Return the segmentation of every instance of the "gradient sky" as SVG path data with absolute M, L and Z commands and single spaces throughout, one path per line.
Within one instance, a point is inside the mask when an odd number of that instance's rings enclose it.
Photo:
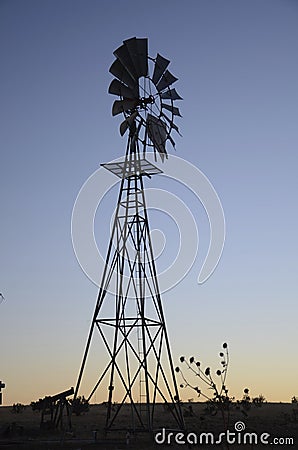
M 232 394 L 239 398 L 244 388 L 249 387 L 253 396 L 261 393 L 270 401 L 288 401 L 298 393 L 297 322 L 298 315 L 297 290 L 298 215 L 297 211 L 298 75 L 298 5 L 296 0 L 171 0 L 143 2 L 136 1 L 76 0 L 0 0 L 0 29 L 1 217 L 0 290 L 6 298 L 0 306 L 0 378 L 7 386 L 3 393 L 4 404 L 25 403 L 66 389 L 75 384 L 97 294 L 97 287 L 85 276 L 76 260 L 72 247 L 70 228 L 72 208 L 81 186 L 100 164 L 121 156 L 125 149 L 125 138 L 121 138 L 118 131 L 120 119 L 111 117 L 112 97 L 106 91 L 112 78 L 108 70 L 114 59 L 112 52 L 126 39 L 133 36 L 149 38 L 149 54 L 154 57 L 158 51 L 172 61 L 170 69 L 179 79 L 175 87 L 184 100 L 179 105 L 183 116 L 178 123 L 184 137 L 177 139 L 177 155 L 184 158 L 202 170 L 215 187 L 224 208 L 227 230 L 225 249 L 217 269 L 205 284 L 198 286 L 196 279 L 209 242 L 207 220 L 199 203 L 191 197 L 183 198 L 198 219 L 201 243 L 198 257 L 190 273 L 179 285 L 163 296 L 168 328 L 175 362 L 183 355 L 199 357 L 203 364 L 217 368 L 217 355 L 223 341 L 229 342 L 231 363 L 228 385 Z

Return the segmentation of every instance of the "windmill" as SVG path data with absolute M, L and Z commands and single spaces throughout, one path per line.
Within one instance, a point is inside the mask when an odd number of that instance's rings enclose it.
M 120 189 L 103 272 L 97 300 L 77 382 L 74 397 L 78 395 L 94 335 L 98 334 L 106 355 L 101 350 L 97 360 L 101 368 L 89 395 L 88 400 L 99 390 L 107 393 L 105 430 L 120 429 L 124 422 L 120 418 L 122 412 L 129 416 L 129 425 L 125 424 L 124 429 L 152 431 L 156 423 L 156 411 L 161 403 L 165 405 L 179 430 L 184 428 L 183 418 L 161 298 L 150 233 L 144 187 L 144 179 L 163 172 L 145 158 L 149 150 L 154 152 L 155 160 L 167 158 L 167 143 L 175 144 L 171 134 L 173 130 L 180 133 L 173 119 L 181 114 L 173 102 L 181 99 L 173 85 L 177 80 L 168 69 L 170 61 L 158 54 L 155 59 L 148 56 L 148 40 L 134 37 L 125 41 L 114 53 L 116 58 L 109 70 L 114 77 L 109 87 L 109 93 L 118 96 L 112 107 L 112 115 L 124 114 L 120 129 L 121 136 L 127 134 L 126 154 L 122 161 L 107 163 L 101 165 L 120 179 Z
M 0 379 L 0 405 L 2 405 L 2 388 L 5 388 L 5 383 L 3 383 Z

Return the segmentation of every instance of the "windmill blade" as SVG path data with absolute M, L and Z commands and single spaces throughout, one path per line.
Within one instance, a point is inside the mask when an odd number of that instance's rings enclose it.
M 178 80 L 178 79 L 167 70 L 165 72 L 156 86 L 156 87 L 159 92 L 161 91 L 172 84 Z
M 175 146 L 176 146 L 175 142 L 171 136 L 169 134 L 168 138 L 170 141 L 174 149 L 176 150 Z
M 165 144 L 167 137 L 167 131 L 166 124 L 160 119 L 152 115 L 148 114 L 147 119 L 147 123 L 148 135 L 151 141 L 156 149 L 159 153 L 163 162 L 165 155 L 167 159 L 167 154 Z
M 162 102 L 161 104 L 162 108 L 164 108 L 169 111 L 174 115 L 176 115 L 182 117 L 180 113 L 179 108 L 175 107 L 171 105 L 166 104 Z
M 120 61 L 130 75 L 135 81 L 135 83 L 138 79 L 137 73 L 134 64 L 127 47 L 124 43 L 117 49 L 112 53 L 120 60 Z
M 164 99 L 178 100 L 182 100 L 182 97 L 180 97 L 175 88 L 174 88 L 162 93 L 161 94 L 161 98 Z
M 170 62 L 170 61 L 163 57 L 159 54 L 157 54 L 154 70 L 152 78 L 153 83 L 156 85 L 165 71 L 168 66 Z
M 180 136 L 182 136 L 177 125 L 168 117 L 167 116 L 163 111 L 162 113 L 162 117 L 164 117 L 170 125 L 170 127 L 174 129 Z
M 124 41 L 125 46 L 126 46 L 134 66 L 137 78 L 148 75 L 148 39 L 138 39 L 135 37 Z
M 131 76 L 125 68 L 119 59 L 116 59 L 111 66 L 109 70 L 116 78 L 125 84 L 130 88 L 132 89 L 134 93 L 134 97 L 139 97 L 139 92 L 138 83 Z
M 138 113 L 136 110 L 135 112 L 131 114 L 128 118 L 123 121 L 120 126 L 120 135 L 123 136 L 127 130 L 132 124 L 136 117 L 137 117 Z
M 134 98 L 134 94 L 133 91 L 124 84 L 122 83 L 117 79 L 113 79 L 109 87 L 108 92 L 111 94 L 117 95 L 121 97 L 130 98 Z
M 140 71 L 140 76 L 147 76 L 148 74 L 148 42 L 147 38 L 145 39 L 137 39 L 138 53 L 138 60 Z
M 137 103 L 137 100 L 133 99 L 125 99 L 123 100 L 116 100 L 113 104 L 112 111 L 112 115 L 114 116 L 132 109 L 136 107 Z

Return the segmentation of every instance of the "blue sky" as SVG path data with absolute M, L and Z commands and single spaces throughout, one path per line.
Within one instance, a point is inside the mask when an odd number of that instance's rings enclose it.
M 125 138 L 121 138 L 118 131 L 120 119 L 111 117 L 112 96 L 106 92 L 112 78 L 108 70 L 114 59 L 113 52 L 126 39 L 133 36 L 149 38 L 149 55 L 154 57 L 158 51 L 172 61 L 170 69 L 179 80 L 175 87 L 184 100 L 180 105 L 183 117 L 178 121 L 183 137 L 177 137 L 177 155 L 184 158 L 202 170 L 215 187 L 224 208 L 227 229 L 225 250 L 217 269 L 206 283 L 199 286 L 196 279 L 208 245 L 208 228 L 203 209 L 197 201 L 183 192 L 184 200 L 197 218 L 202 246 L 195 264 L 187 277 L 174 289 L 162 296 L 175 362 L 181 354 L 198 355 L 205 364 L 215 366 L 221 342 L 228 341 L 231 354 L 230 391 L 239 398 L 244 387 L 250 387 L 252 394 L 262 393 L 270 401 L 287 401 L 298 393 L 297 326 L 297 173 L 298 61 L 298 6 L 295 0 L 225 0 L 152 1 L 141 5 L 138 1 L 51 0 L 37 1 L 1 0 L 0 5 L 1 186 L 0 289 L 6 299 L 0 306 L 0 377 L 7 385 L 4 394 L 4 403 L 27 402 L 69 387 L 75 383 L 98 290 L 80 269 L 72 248 L 70 228 L 72 208 L 81 186 L 100 164 L 121 156 L 125 149 Z

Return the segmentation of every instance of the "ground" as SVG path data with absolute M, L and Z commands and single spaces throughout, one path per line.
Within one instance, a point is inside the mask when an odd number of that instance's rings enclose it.
M 78 417 L 72 415 L 72 430 L 56 430 L 52 431 L 40 429 L 40 413 L 32 411 L 31 406 L 26 406 L 24 410 L 18 413 L 14 412 L 12 407 L 0 407 L 0 450 L 50 450 L 61 449 L 80 450 L 99 449 L 103 450 L 140 449 L 148 449 L 169 448 L 173 449 L 194 448 L 206 449 L 213 448 L 248 449 L 265 448 L 265 442 L 274 444 L 274 449 L 283 448 L 298 448 L 298 405 L 277 403 L 266 403 L 259 407 L 252 405 L 249 411 L 243 413 L 240 409 L 232 408 L 228 426 L 230 443 L 229 447 L 216 443 L 220 434 L 225 431 L 223 419 L 219 411 L 215 416 L 205 411 L 206 405 L 202 403 L 188 403 L 183 405 L 187 433 L 184 437 L 177 434 L 179 430 L 173 431 L 173 434 L 163 433 L 164 428 L 173 430 L 174 426 L 171 422 L 171 413 L 165 410 L 162 405 L 158 405 L 157 409 L 155 433 L 160 432 L 156 436 L 159 443 L 155 442 L 154 438 L 146 433 L 130 434 L 129 440 L 125 428 L 126 415 L 121 418 L 122 431 L 112 431 L 105 437 L 103 430 L 106 412 L 106 405 L 91 405 L 89 412 Z M 187 441 L 193 444 L 196 438 L 198 445 L 188 445 Z M 244 433 L 249 433 L 246 437 L 246 443 L 244 446 Z M 129 415 L 129 408 L 127 404 L 126 409 L 127 418 Z M 235 431 L 235 423 L 237 426 L 239 431 Z M 260 443 L 262 434 L 264 443 Z M 208 436 L 202 433 L 213 433 Z M 208 438 L 209 445 L 205 445 Z M 211 439 L 215 440 L 211 446 Z M 233 439 L 237 440 L 233 444 Z M 185 440 L 185 444 L 180 442 Z

